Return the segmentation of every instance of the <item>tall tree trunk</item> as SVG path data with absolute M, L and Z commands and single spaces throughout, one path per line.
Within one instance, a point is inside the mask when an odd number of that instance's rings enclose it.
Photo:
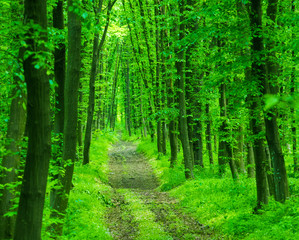
M 156 68 L 155 85 L 156 87 L 156 95 L 154 95 L 156 111 L 158 113 L 156 123 L 157 121 L 157 147 L 158 153 L 162 153 L 163 151 L 162 143 L 163 139 L 162 130 L 162 119 L 163 117 L 161 113 L 160 114 L 161 108 L 161 78 L 160 74 L 161 66 L 160 61 L 161 63 L 160 50 L 160 24 L 158 18 L 160 17 L 159 2 L 158 0 L 155 0 L 155 20 L 156 32 L 155 30 L 156 36 L 156 40 L 155 44 L 156 48 L 155 47 L 156 53 L 156 60 L 155 64 Z M 153 64 L 152 60 L 150 60 L 150 50 L 148 47 L 148 55 L 150 64 Z M 144 17 L 144 13 L 140 15 Z M 139 0 L 140 4 L 143 1 Z M 146 40 L 146 44 L 148 45 L 147 41 L 147 37 Z M 143 27 L 145 27 L 145 24 L 143 24 Z M 152 69 L 152 66 L 150 66 L 150 69 Z
M 57 86 L 55 90 L 56 98 L 56 106 L 54 130 L 55 134 L 62 134 L 64 125 L 64 95 L 65 73 L 65 43 L 63 42 L 57 45 L 54 52 L 54 71 L 55 79 Z M 53 27 L 63 31 L 64 28 L 64 21 L 63 0 L 59 0 L 53 10 Z M 63 143 L 60 143 L 61 148 Z
M 276 109 L 269 111 L 265 114 L 265 118 L 266 136 L 270 152 L 271 159 L 273 163 L 274 176 L 275 190 L 275 197 L 276 201 L 283 202 L 289 197 L 288 181 L 287 176 L 284 157 L 281 146 L 280 142 L 280 138 L 278 130 Z M 274 37 L 267 45 L 267 53 L 268 53 L 266 65 L 267 69 L 267 78 L 263 79 L 264 94 L 278 94 L 277 76 L 278 78 L 278 65 L 276 61 L 275 51 L 273 51 L 275 46 Z M 276 19 L 277 11 L 277 4 L 278 0 L 269 0 L 269 2 L 267 10 L 267 14 L 271 21 L 268 27 L 272 34 L 276 32 L 274 27 Z
M 193 149 L 194 157 L 194 164 L 197 165 L 201 166 L 202 168 L 204 167 L 203 156 L 203 150 L 202 131 L 202 126 L 201 121 L 199 118 L 199 116 L 195 115 L 195 118 L 198 119 L 193 122 L 195 122 L 193 131 L 194 133 Z
M 263 204 L 268 204 L 269 199 L 269 192 L 267 180 L 266 169 L 266 158 L 264 144 L 264 139 L 259 135 L 263 130 L 261 120 L 261 111 L 262 113 L 260 96 L 252 96 L 252 94 L 249 94 L 248 103 L 249 101 L 250 114 L 251 118 L 250 123 L 251 130 L 254 137 L 253 147 L 256 169 L 257 202 L 257 209 L 261 208 Z M 265 74 L 265 66 L 263 62 L 262 65 L 260 59 L 264 59 L 262 54 L 264 50 L 263 43 L 262 32 L 262 9 L 261 0 L 251 0 L 251 4 L 249 12 L 250 23 L 251 29 L 252 38 L 251 53 L 252 58 L 251 73 L 251 77 L 247 77 L 247 81 L 257 84 L 258 88 L 254 91 L 260 91 L 262 83 L 264 82 Z
M 209 103 L 206 103 L 206 119 L 207 117 L 206 124 L 206 148 L 208 152 L 210 165 L 212 165 L 214 164 L 213 153 L 212 142 L 211 125 L 209 105 Z
M 166 91 L 167 101 L 167 107 L 170 109 L 174 110 L 176 109 L 175 92 L 174 80 L 174 76 L 172 73 L 173 65 L 171 60 L 173 59 L 174 55 L 170 54 L 169 55 L 166 62 L 165 60 L 167 70 L 167 74 L 165 74 Z M 174 113 L 172 116 L 168 125 L 169 132 L 170 152 L 171 150 L 170 161 L 170 167 L 173 168 L 176 163 L 177 159 L 178 148 L 177 129 L 178 116 L 177 118 Z M 168 49 L 169 50 L 173 53 L 174 47 L 174 45 L 170 38 L 173 38 L 176 33 L 175 28 L 173 25 L 169 32 L 166 30 L 164 30 L 164 36 L 165 36 L 164 40 L 166 39 L 168 40 L 164 50 Z M 163 16 L 167 15 L 166 14 L 165 11 L 162 12 Z
M 60 42 L 62 43 L 58 43 L 54 51 L 54 74 L 57 85 L 55 89 L 55 98 L 55 104 L 56 102 L 55 111 L 54 132 L 58 140 L 56 143 L 57 146 L 56 151 L 53 155 L 53 165 L 58 169 L 61 165 L 60 159 L 61 159 L 63 140 L 64 114 L 64 95 L 65 73 L 65 42 Z M 53 27 L 63 31 L 64 28 L 64 17 L 63 4 L 63 0 L 59 0 L 53 10 Z M 50 205 L 53 206 L 53 199 L 55 199 L 57 193 L 55 189 L 51 189 L 50 198 Z M 53 180 L 58 179 L 59 175 L 57 174 L 52 176 Z
M 254 178 L 255 174 L 254 161 L 255 163 L 254 155 L 253 146 L 252 148 L 252 144 L 250 141 L 247 145 L 248 154 L 247 155 L 247 173 L 248 178 Z
M 175 164 L 177 160 L 178 145 L 177 136 L 177 122 L 176 118 L 172 118 L 170 121 L 169 126 L 169 137 L 171 154 L 170 161 L 170 167 L 174 167 Z M 168 91 L 167 94 L 168 98 L 167 99 L 168 104 L 168 108 L 174 108 L 175 101 L 174 100 L 174 88 L 172 79 L 171 75 L 168 75 L 167 78 L 166 82 Z
M 193 48 L 189 46 L 187 50 L 186 49 L 185 60 L 185 67 L 186 71 L 185 76 L 185 81 L 186 95 L 185 93 L 186 101 L 186 106 L 187 104 L 186 111 L 187 117 L 188 135 L 189 139 L 190 151 L 192 162 L 194 165 L 194 157 L 193 140 L 194 136 L 193 133 L 194 131 L 193 126 L 194 124 L 193 117 L 195 113 L 191 113 L 194 111 L 196 111 L 193 107 L 191 96 L 192 96 L 192 86 L 193 88 L 191 81 L 193 80 L 194 74 L 192 74 L 192 68 L 190 60 L 191 56 L 191 52 Z M 197 115 L 199 113 L 197 112 L 196 112 Z
M 130 137 L 131 135 L 131 110 L 130 97 L 131 99 L 130 92 L 130 68 L 128 56 L 127 55 L 126 64 L 127 62 L 126 71 L 126 124 L 127 130 L 129 134 Z
M 35 55 L 42 51 L 47 51 L 42 44 L 38 44 L 39 40 L 47 42 L 47 8 L 46 1 L 42 0 L 25 0 L 24 5 L 24 13 L 25 25 L 31 26 L 31 20 L 34 24 L 38 24 L 45 31 L 37 33 L 34 29 L 30 28 L 27 33 L 27 51 L 33 52 L 24 62 L 24 73 L 27 86 L 27 93 L 28 141 L 27 157 L 25 167 L 15 228 L 14 237 L 15 240 L 21 239 L 24 240 L 41 239 L 41 232 L 43 212 L 48 172 L 49 163 L 51 152 L 51 135 L 50 112 L 50 97 L 49 92 L 50 88 L 47 73 L 47 68 L 40 63 L 36 63 Z M 37 68 L 36 64 L 40 64 Z
M 293 155 L 294 173 L 296 174 L 299 170 L 298 162 L 297 147 L 297 133 L 296 116 L 294 107 L 292 107 L 291 110 L 292 127 L 292 131 Z M 295 88 L 295 78 L 296 68 L 294 64 L 292 71 L 291 78 L 291 93 L 294 97 L 295 91 L 297 94 L 297 88 Z M 292 12 L 295 12 L 295 4 L 294 0 L 292 0 Z M 292 54 L 292 58 L 294 61 L 295 63 L 295 52 L 293 49 Z M 293 34 L 293 38 L 295 38 L 295 34 Z
M 269 191 L 270 196 L 274 196 L 275 194 L 275 187 L 274 178 L 272 170 L 273 168 L 273 164 L 271 160 L 270 151 L 268 146 L 265 147 L 266 158 L 267 160 L 266 165 L 267 179 L 268 183 Z
M 16 196 L 18 178 L 16 169 L 19 169 L 21 154 L 21 146 L 22 136 L 24 135 L 26 122 L 26 110 L 24 106 L 26 105 L 26 90 L 21 87 L 22 83 L 21 79 L 17 75 L 16 73 L 21 74 L 21 67 L 19 62 L 16 62 L 16 66 L 12 67 L 12 73 L 14 73 L 13 79 L 13 83 L 15 86 L 12 91 L 11 98 L 12 98 L 9 115 L 9 121 L 7 126 L 7 130 L 4 156 L 3 156 L 0 168 L 0 183 L 1 187 L 0 192 L 0 239 L 9 239 L 13 238 L 14 227 L 15 227 L 16 216 L 3 216 L 13 209 L 14 200 Z M 17 1 L 11 4 L 10 8 L 11 12 L 11 21 L 17 21 L 23 18 L 20 7 L 22 2 L 22 1 Z M 18 36 L 13 32 L 11 32 L 11 36 L 14 41 L 18 41 Z M 18 57 L 21 58 L 24 51 L 22 47 L 19 51 Z M 11 186 L 15 184 L 15 188 Z M 14 47 L 12 43 L 11 48 Z
M 220 110 L 220 117 L 222 118 L 222 122 L 220 127 L 219 130 L 220 133 L 219 146 L 218 162 L 219 166 L 219 174 L 222 175 L 225 173 L 225 166 L 228 161 L 229 163 L 233 179 L 237 179 L 238 177 L 238 173 L 235 162 L 233 159 L 232 150 L 232 148 L 230 144 L 227 140 L 227 139 L 229 135 L 227 123 L 227 104 L 226 91 L 226 87 L 225 83 L 222 83 L 220 87 L 220 92 L 221 96 L 219 100 Z
M 65 106 L 64 129 L 63 161 L 63 165 L 66 165 L 64 175 L 59 177 L 61 186 L 59 193 L 54 201 L 53 209 L 57 210 L 51 215 L 62 218 L 66 212 L 68 201 L 68 197 L 71 187 L 74 168 L 74 163 L 76 159 L 77 128 L 78 116 L 78 94 L 80 78 L 81 58 L 80 54 L 81 50 L 81 24 L 80 17 L 76 12 L 76 1 L 72 0 L 68 0 L 68 37 L 69 41 L 68 44 L 67 69 L 65 87 Z M 62 233 L 63 226 L 61 222 L 56 222 L 52 225 L 53 229 L 53 236 L 55 237 L 61 235 Z
M 237 138 L 236 136 L 237 142 L 237 143 L 234 149 L 234 157 L 237 169 L 240 174 L 245 174 L 246 172 L 244 160 L 243 154 L 244 154 L 243 146 L 244 144 L 244 138 L 243 129 L 242 125 L 240 125 L 237 132 Z
M 177 71 L 178 78 L 179 94 L 179 104 L 180 118 L 179 116 L 180 122 L 180 134 L 183 150 L 184 161 L 185 169 L 185 175 L 187 179 L 194 177 L 193 172 L 193 166 L 191 153 L 190 148 L 188 133 L 187 115 L 186 110 L 185 89 L 185 85 L 184 60 L 184 51 L 182 47 L 181 49 L 177 49 L 177 57 L 178 61 L 175 63 Z M 179 38 L 181 41 L 184 37 L 185 27 L 184 19 L 185 20 L 184 16 L 185 6 L 185 0 L 179 0 L 178 4 L 179 8 L 180 17 Z
M 97 31 L 94 35 L 93 46 L 93 55 L 90 75 L 89 86 L 89 97 L 87 117 L 86 127 L 85 134 L 84 142 L 83 161 L 83 165 L 88 164 L 90 160 L 89 158 L 89 154 L 92 135 L 92 125 L 94 112 L 95 98 L 95 82 L 98 71 L 99 59 L 101 55 L 100 52 L 104 43 L 108 29 L 109 24 L 110 20 L 110 12 L 113 6 L 110 0 L 108 4 L 106 24 L 104 30 L 101 40 L 99 44 L 99 34 Z M 99 6 L 97 6 L 97 13 L 95 14 L 99 15 L 101 12 L 103 0 L 99 0 Z M 96 24 L 100 24 L 98 19 Z M 97 18 L 100 16 L 96 16 Z
M 16 171 L 19 167 L 20 159 L 20 147 L 21 149 L 20 143 L 24 134 L 26 122 L 26 111 L 24 107 L 26 100 L 26 94 L 23 89 L 20 89 L 19 85 L 20 78 L 19 80 L 15 75 L 14 80 L 16 86 L 13 91 L 13 99 L 11 103 L 10 110 L 10 118 L 9 120 L 6 138 L 8 141 L 5 147 L 7 154 L 3 157 L 1 166 L 3 169 L 0 174 L 0 183 L 3 187 L 0 191 L 0 239 L 9 239 L 13 237 L 13 233 L 15 224 L 16 216 L 4 216 L 4 214 L 8 213 L 13 206 L 13 200 L 16 196 L 15 195 L 15 189 L 11 189 L 10 184 L 15 184 L 17 181 L 17 176 Z M 23 94 L 17 95 L 15 94 L 19 91 Z
M 78 99 L 79 103 L 78 104 L 79 108 L 78 111 L 78 115 L 77 120 L 78 118 L 77 127 L 77 141 L 80 158 L 81 158 L 82 154 L 83 142 L 83 123 L 82 125 L 83 117 L 83 106 L 82 108 L 83 100 L 83 89 L 82 82 L 80 82 L 79 85 L 78 95 Z
M 115 110 L 115 101 L 117 89 L 117 85 L 118 77 L 119 67 L 121 63 L 121 49 L 118 48 L 122 48 L 117 44 L 117 54 L 115 66 L 113 79 L 112 94 L 109 110 L 108 120 L 110 124 L 110 129 L 113 129 L 113 118 Z
M 160 48 L 159 46 L 161 63 L 160 65 L 161 67 L 161 109 L 165 109 L 166 107 L 166 77 L 167 79 L 166 66 L 165 58 L 164 54 L 162 54 L 165 50 L 165 45 L 167 45 L 167 41 L 165 31 L 163 28 L 163 23 L 165 20 L 165 6 L 162 5 L 160 8 L 160 23 L 159 34 Z M 167 129 L 166 124 L 165 117 L 164 114 L 161 120 L 162 135 L 161 142 L 161 148 L 163 155 L 166 155 L 167 149 L 167 145 L 166 147 L 167 141 Z

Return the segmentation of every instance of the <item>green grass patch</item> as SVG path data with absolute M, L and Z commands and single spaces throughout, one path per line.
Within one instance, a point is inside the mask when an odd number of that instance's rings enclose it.
M 144 203 L 138 196 L 138 195 L 129 190 L 124 189 L 120 190 L 119 190 L 124 196 L 125 201 L 128 203 L 127 207 L 131 213 L 133 215 L 134 219 L 139 227 L 139 231 L 136 240 L 169 240 L 174 239 L 166 233 L 165 233 L 163 228 L 159 223 L 155 222 L 155 214 L 151 211 L 148 208 Z
M 111 133 L 96 133 L 93 138 L 90 151 L 90 164 L 82 166 L 81 162 L 77 162 L 75 168 L 73 178 L 73 187 L 70 194 L 67 212 L 64 222 L 64 231 L 63 236 L 59 239 L 70 239 L 74 240 L 91 239 L 103 239 L 108 240 L 112 238 L 104 222 L 104 216 L 106 209 L 111 203 L 111 196 L 112 192 L 110 186 L 105 184 L 108 179 L 108 148 L 116 139 L 115 135 Z M 50 225 L 53 220 L 49 218 L 50 211 L 49 204 L 47 199 L 44 217 L 44 222 L 43 239 L 49 239 L 49 234 L 45 231 L 46 227 Z
M 285 239 L 292 240 L 299 239 L 299 179 L 293 178 L 289 178 L 289 184 L 292 197 L 284 204 L 276 202 L 272 199 L 270 202 L 259 215 L 253 214 L 253 209 L 256 205 L 256 192 L 255 179 L 249 179 L 245 176 L 241 176 L 238 182 L 233 182 L 228 169 L 225 177 L 220 178 L 215 174 L 217 170 L 217 166 L 210 168 L 209 166 L 203 169 L 199 168 L 194 170 L 195 175 L 195 179 L 186 181 L 184 177 L 182 162 L 182 155 L 179 153 L 177 166 L 173 169 L 169 169 L 169 155 L 163 156 L 159 156 L 156 150 L 156 144 L 150 142 L 150 139 L 143 139 L 138 146 L 138 150 L 144 153 L 149 158 L 154 171 L 159 178 L 161 183 L 160 190 L 170 190 L 170 195 L 178 199 L 183 208 L 198 219 L 202 223 L 211 227 L 226 239 L 254 239 L 258 240 L 263 239 L 275 239 L 280 240 Z M 205 159 L 206 163 L 209 160 Z

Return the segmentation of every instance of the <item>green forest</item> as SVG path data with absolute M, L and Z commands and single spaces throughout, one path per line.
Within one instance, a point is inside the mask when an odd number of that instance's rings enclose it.
M 208 239 L 299 240 L 299 164 L 298 160 L 299 82 L 298 64 L 299 48 L 299 2 L 295 0 L 50 0 L 1 0 L 0 12 L 0 239 L 29 240 L 64 239 L 79 240 L 191 240 Z

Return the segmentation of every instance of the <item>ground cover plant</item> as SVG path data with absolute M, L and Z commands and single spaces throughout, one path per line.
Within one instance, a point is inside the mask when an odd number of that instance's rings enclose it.
M 90 159 L 90 166 L 82 165 L 78 161 L 74 174 L 73 185 L 70 196 L 68 210 L 65 219 L 65 226 L 63 234 L 59 239 L 112 239 L 112 238 L 105 222 L 105 213 L 107 208 L 112 204 L 111 199 L 112 190 L 108 184 L 108 162 L 109 158 L 108 153 L 108 149 L 117 139 L 114 133 L 99 133 L 99 132 L 94 135 L 91 146 Z M 49 202 L 46 202 L 44 221 L 45 222 L 42 239 L 50 239 L 51 237 L 50 231 L 46 231 L 54 221 L 60 221 L 62 220 L 50 218 L 50 209 Z M 47 193 L 50 194 L 50 185 Z
M 195 173 L 195 179 L 191 180 L 185 181 L 183 177 L 183 167 L 176 167 L 173 169 L 169 169 L 169 155 L 161 157 L 155 149 L 155 144 L 148 139 L 143 139 L 139 142 L 138 151 L 142 152 L 149 158 L 154 171 L 160 178 L 160 188 L 164 191 L 169 191 L 170 195 L 178 199 L 182 207 L 187 211 L 191 213 L 201 222 L 208 225 L 216 231 L 221 233 L 224 239 L 298 239 L 299 235 L 299 226 L 298 222 L 299 216 L 299 204 L 298 200 L 299 192 L 299 182 L 298 178 L 289 178 L 292 196 L 284 205 L 271 199 L 269 205 L 260 210 L 258 214 L 253 213 L 256 202 L 255 187 L 255 180 L 242 175 L 237 182 L 233 181 L 229 176 L 220 177 L 214 174 L 214 168 L 198 169 Z M 179 156 L 178 161 L 182 161 L 182 156 Z

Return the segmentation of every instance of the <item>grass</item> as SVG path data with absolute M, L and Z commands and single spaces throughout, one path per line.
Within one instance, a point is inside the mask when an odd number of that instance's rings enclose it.
M 240 176 L 239 182 L 235 182 L 230 178 L 229 169 L 226 176 L 222 178 L 217 177 L 214 173 L 216 169 L 207 167 L 204 169 L 195 169 L 195 179 L 186 181 L 184 177 L 182 162 L 182 155 L 179 154 L 177 166 L 173 169 L 169 169 L 169 155 L 163 156 L 159 156 L 156 150 L 156 144 L 151 142 L 149 138 L 141 140 L 138 146 L 138 151 L 142 152 L 149 158 L 154 171 L 160 180 L 160 190 L 169 191 L 170 195 L 178 199 L 183 208 L 198 219 L 202 223 L 209 226 L 226 239 L 258 239 L 275 239 L 279 240 L 286 239 L 291 240 L 299 239 L 299 179 L 289 177 L 290 190 L 292 197 L 284 204 L 278 203 L 272 199 L 260 214 L 253 214 L 253 209 L 256 204 L 256 188 L 254 179 L 249 179 L 245 176 Z
M 106 209 L 111 203 L 111 190 L 110 186 L 105 184 L 107 182 L 108 160 L 108 148 L 116 139 L 114 135 L 110 133 L 97 133 L 93 139 L 90 151 L 90 164 L 84 166 L 78 162 L 76 164 L 73 179 L 73 184 L 74 186 L 70 193 L 67 213 L 64 222 L 64 230 L 63 235 L 60 239 L 70 239 L 74 240 L 91 239 L 103 239 L 108 240 L 112 238 L 105 225 L 104 220 L 104 216 Z M 44 216 L 43 236 L 42 239 L 49 239 L 49 234 L 44 230 L 49 226 L 53 220 L 49 218 L 50 211 L 48 199 L 47 198 Z
M 165 233 L 163 228 L 159 223 L 155 222 L 155 214 L 151 211 L 149 210 L 147 205 L 145 205 L 143 201 L 135 194 L 131 191 L 126 189 L 121 189 L 123 190 L 119 190 L 124 196 L 125 200 L 128 204 L 126 207 L 129 209 L 134 218 L 134 219 L 139 227 L 139 231 L 136 240 L 169 240 L 174 239 L 166 233 Z

